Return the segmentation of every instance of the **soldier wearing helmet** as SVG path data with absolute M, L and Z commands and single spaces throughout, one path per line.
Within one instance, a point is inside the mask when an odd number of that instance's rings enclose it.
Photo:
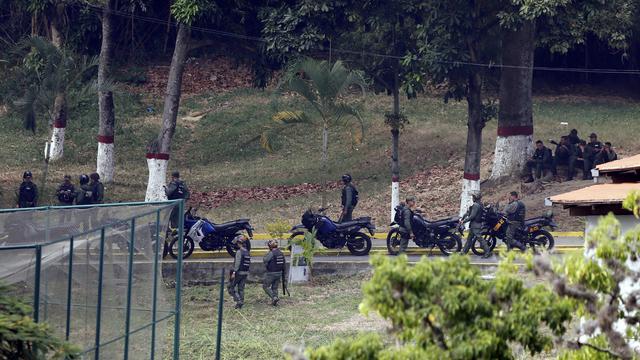
M 20 186 L 17 193 L 17 204 L 19 208 L 23 208 L 36 207 L 38 200 L 38 189 L 35 183 L 32 182 L 32 175 L 31 171 L 25 171 L 23 174 L 23 181 Z
M 341 179 L 344 185 L 341 196 L 342 212 L 338 222 L 352 221 L 352 217 L 353 211 L 358 202 L 358 192 L 356 188 L 352 183 L 352 178 L 350 174 L 344 174 Z
M 244 290 L 249 271 L 251 260 L 250 254 L 245 245 L 246 237 L 243 235 L 239 235 L 232 242 L 238 249 L 235 256 L 234 265 L 230 275 L 230 282 L 228 287 L 228 291 L 236 303 L 235 308 L 238 309 L 242 308 L 244 301 Z
M 269 240 L 267 244 L 269 249 L 268 254 L 263 258 L 263 262 L 266 266 L 266 270 L 263 281 L 263 289 L 271 299 L 271 304 L 276 307 L 279 301 L 278 292 L 278 285 L 281 278 L 284 283 L 284 275 L 286 263 L 285 256 L 278 247 L 278 242 L 275 240 Z
M 79 178 L 79 182 L 80 188 L 76 195 L 76 205 L 87 205 L 92 203 L 93 192 L 91 187 L 89 183 L 89 176 L 85 174 L 81 174 Z
M 492 253 L 487 243 L 482 234 L 483 220 L 483 205 L 481 201 L 482 197 L 481 192 L 474 192 L 472 195 L 473 203 L 460 221 L 460 225 L 469 222 L 469 232 L 463 251 L 464 255 L 469 251 L 475 239 L 479 242 L 484 252 L 483 258 L 488 258 L 492 256 Z

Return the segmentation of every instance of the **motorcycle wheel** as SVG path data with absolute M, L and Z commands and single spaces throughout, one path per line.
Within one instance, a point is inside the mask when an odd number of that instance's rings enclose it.
M 540 247 L 548 251 L 549 250 L 553 249 L 554 245 L 554 238 L 552 234 L 545 230 L 538 230 L 531 235 L 530 239 L 527 244 L 533 249 L 534 253 L 536 252 L 536 247 Z M 538 246 L 538 243 L 543 244 Z
M 185 259 L 189 257 L 193 253 L 195 245 L 193 240 L 190 236 L 185 236 L 183 240 L 183 254 L 182 258 Z M 175 237 L 171 242 L 169 246 L 169 253 L 173 259 L 177 259 L 178 247 L 178 237 Z
M 364 256 L 369 254 L 372 244 L 370 237 L 362 232 L 358 232 L 349 239 L 346 244 L 348 249 L 352 255 L 359 256 Z
M 388 253 L 391 255 L 397 255 L 399 251 L 400 242 L 401 240 L 401 236 L 400 232 L 398 228 L 394 228 L 389 231 L 389 232 L 387 236 L 386 244 L 387 244 Z
M 480 245 L 480 242 L 476 239 L 474 238 L 472 247 L 471 248 L 472 251 L 475 255 L 480 256 L 484 255 L 484 251 Z M 487 235 L 483 235 L 484 238 L 487 242 L 491 251 L 495 249 L 497 242 L 497 240 L 495 236 Z
M 460 235 L 459 237 L 457 234 L 449 234 L 436 243 L 443 255 L 448 256 L 460 252 L 462 247 Z
M 231 242 L 232 238 L 231 240 L 227 240 L 225 246 L 228 253 L 231 257 L 235 257 L 236 253 L 236 251 L 235 247 Z M 251 242 L 246 234 L 242 234 L 247 237 L 247 239 L 245 243 L 246 248 L 250 251 L 251 249 Z M 241 234 L 237 234 L 233 237 L 240 235 Z

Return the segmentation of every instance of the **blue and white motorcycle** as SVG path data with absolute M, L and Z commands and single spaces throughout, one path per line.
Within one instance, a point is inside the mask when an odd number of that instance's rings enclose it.
M 236 236 L 245 235 L 249 239 L 253 237 L 253 229 L 250 223 L 250 219 L 239 219 L 234 221 L 218 224 L 212 222 L 205 218 L 198 217 L 191 213 L 191 207 L 185 214 L 184 223 L 183 259 L 187 258 L 193 253 L 196 241 L 203 251 L 218 251 L 224 249 L 233 257 L 235 257 L 236 248 L 232 241 Z M 179 244 L 177 234 L 175 233 L 169 245 L 169 253 L 174 259 L 177 258 Z M 245 242 L 246 247 L 250 250 L 251 244 L 249 240 Z
M 334 222 L 328 217 L 321 214 L 325 209 L 320 209 L 320 213 L 316 213 L 308 210 L 302 215 L 302 223 L 293 227 L 290 231 L 292 234 L 290 238 L 292 240 L 296 238 L 304 237 L 305 230 L 310 232 L 316 229 L 316 238 L 324 247 L 332 249 L 339 249 L 346 246 L 351 254 L 359 256 L 363 256 L 368 254 L 372 245 L 371 238 L 363 230 L 368 231 L 372 237 L 375 233 L 375 227 L 370 217 L 361 217 L 350 221 L 339 223 Z

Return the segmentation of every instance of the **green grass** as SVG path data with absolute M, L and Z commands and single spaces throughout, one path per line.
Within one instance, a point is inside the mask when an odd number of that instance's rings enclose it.
M 363 116 L 367 124 L 364 144 L 353 145 L 349 129 L 339 127 L 332 130 L 330 136 L 329 171 L 323 174 L 320 163 L 321 129 L 300 127 L 289 129 L 276 138 L 274 153 L 266 153 L 256 140 L 273 112 L 271 93 L 260 90 L 243 89 L 219 94 L 205 94 L 183 98 L 169 169 L 179 169 L 192 189 L 203 191 L 229 187 L 265 186 L 336 180 L 345 172 L 352 173 L 362 191 L 363 201 L 384 199 L 389 187 L 390 131 L 383 123 L 384 115 L 391 107 L 391 97 L 369 94 L 363 104 Z M 613 98 L 563 97 L 541 97 L 534 100 L 535 137 L 541 139 L 557 138 L 575 126 L 583 138 L 593 131 L 597 132 L 603 141 L 611 141 L 624 154 L 637 152 L 640 148 L 637 142 L 640 124 L 637 118 L 640 108 L 639 103 Z M 412 101 L 402 100 L 402 107 L 410 122 L 401 133 L 400 149 L 401 173 L 403 178 L 434 165 L 463 157 L 466 140 L 466 102 L 443 103 L 440 98 L 422 96 Z M 146 146 L 159 130 L 163 99 L 119 92 L 116 96 L 116 183 L 107 185 L 106 201 L 143 200 L 146 187 L 147 169 L 145 157 Z M 37 133 L 33 135 L 21 129 L 21 120 L 13 114 L 0 115 L 0 142 L 4 145 L 0 155 L 0 207 L 12 206 L 14 192 L 25 169 L 31 169 L 40 185 L 42 177 L 42 151 L 50 131 L 42 119 Z M 64 160 L 50 165 L 47 189 L 49 201 L 53 202 L 53 189 L 65 173 L 76 174 L 94 172 L 98 118 L 96 103 L 90 101 L 70 110 Z M 256 224 L 261 231 L 265 221 L 282 215 L 293 221 L 299 217 L 299 210 L 319 203 L 319 193 L 286 201 L 236 202 L 211 211 L 217 221 L 228 220 L 235 216 L 247 216 L 261 220 Z M 487 123 L 483 138 L 483 155 L 490 159 L 494 146 L 497 121 Z M 282 102 L 285 107 L 312 112 L 303 101 L 289 99 Z M 200 121 L 184 121 L 181 117 L 204 111 L 209 111 Z M 339 194 L 331 193 L 330 201 L 336 207 Z M 152 107 L 155 112 L 147 113 L 147 107 Z M 559 125 L 564 121 L 569 122 L 568 126 Z
M 335 339 L 354 335 L 359 331 L 383 331 L 386 326 L 384 322 L 378 318 L 365 318 L 358 314 L 358 306 L 362 297 L 361 284 L 366 278 L 363 274 L 346 277 L 317 277 L 311 285 L 297 285 L 291 287 L 291 297 L 282 297 L 279 307 L 275 308 L 268 303 L 268 298 L 258 283 L 248 283 L 245 292 L 245 306 L 239 311 L 232 308 L 234 304 L 225 291 L 225 301 L 223 313 L 222 359 L 283 359 L 283 345 L 317 346 L 324 345 Z M 219 287 L 215 286 L 208 287 L 198 286 L 183 289 L 183 311 L 181 337 L 181 358 L 193 360 L 202 359 L 212 359 L 215 354 L 217 311 Z

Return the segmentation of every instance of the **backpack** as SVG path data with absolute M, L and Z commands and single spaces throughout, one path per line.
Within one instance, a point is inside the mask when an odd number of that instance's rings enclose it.
M 359 193 L 357 189 L 357 188 L 354 187 L 356 186 L 352 186 L 353 190 L 352 204 L 352 208 L 353 206 L 355 208 L 358 203 L 359 197 Z
M 397 224 L 402 226 L 404 223 L 404 206 L 402 205 L 397 205 L 394 209 L 395 213 L 394 218 L 394 222 Z

